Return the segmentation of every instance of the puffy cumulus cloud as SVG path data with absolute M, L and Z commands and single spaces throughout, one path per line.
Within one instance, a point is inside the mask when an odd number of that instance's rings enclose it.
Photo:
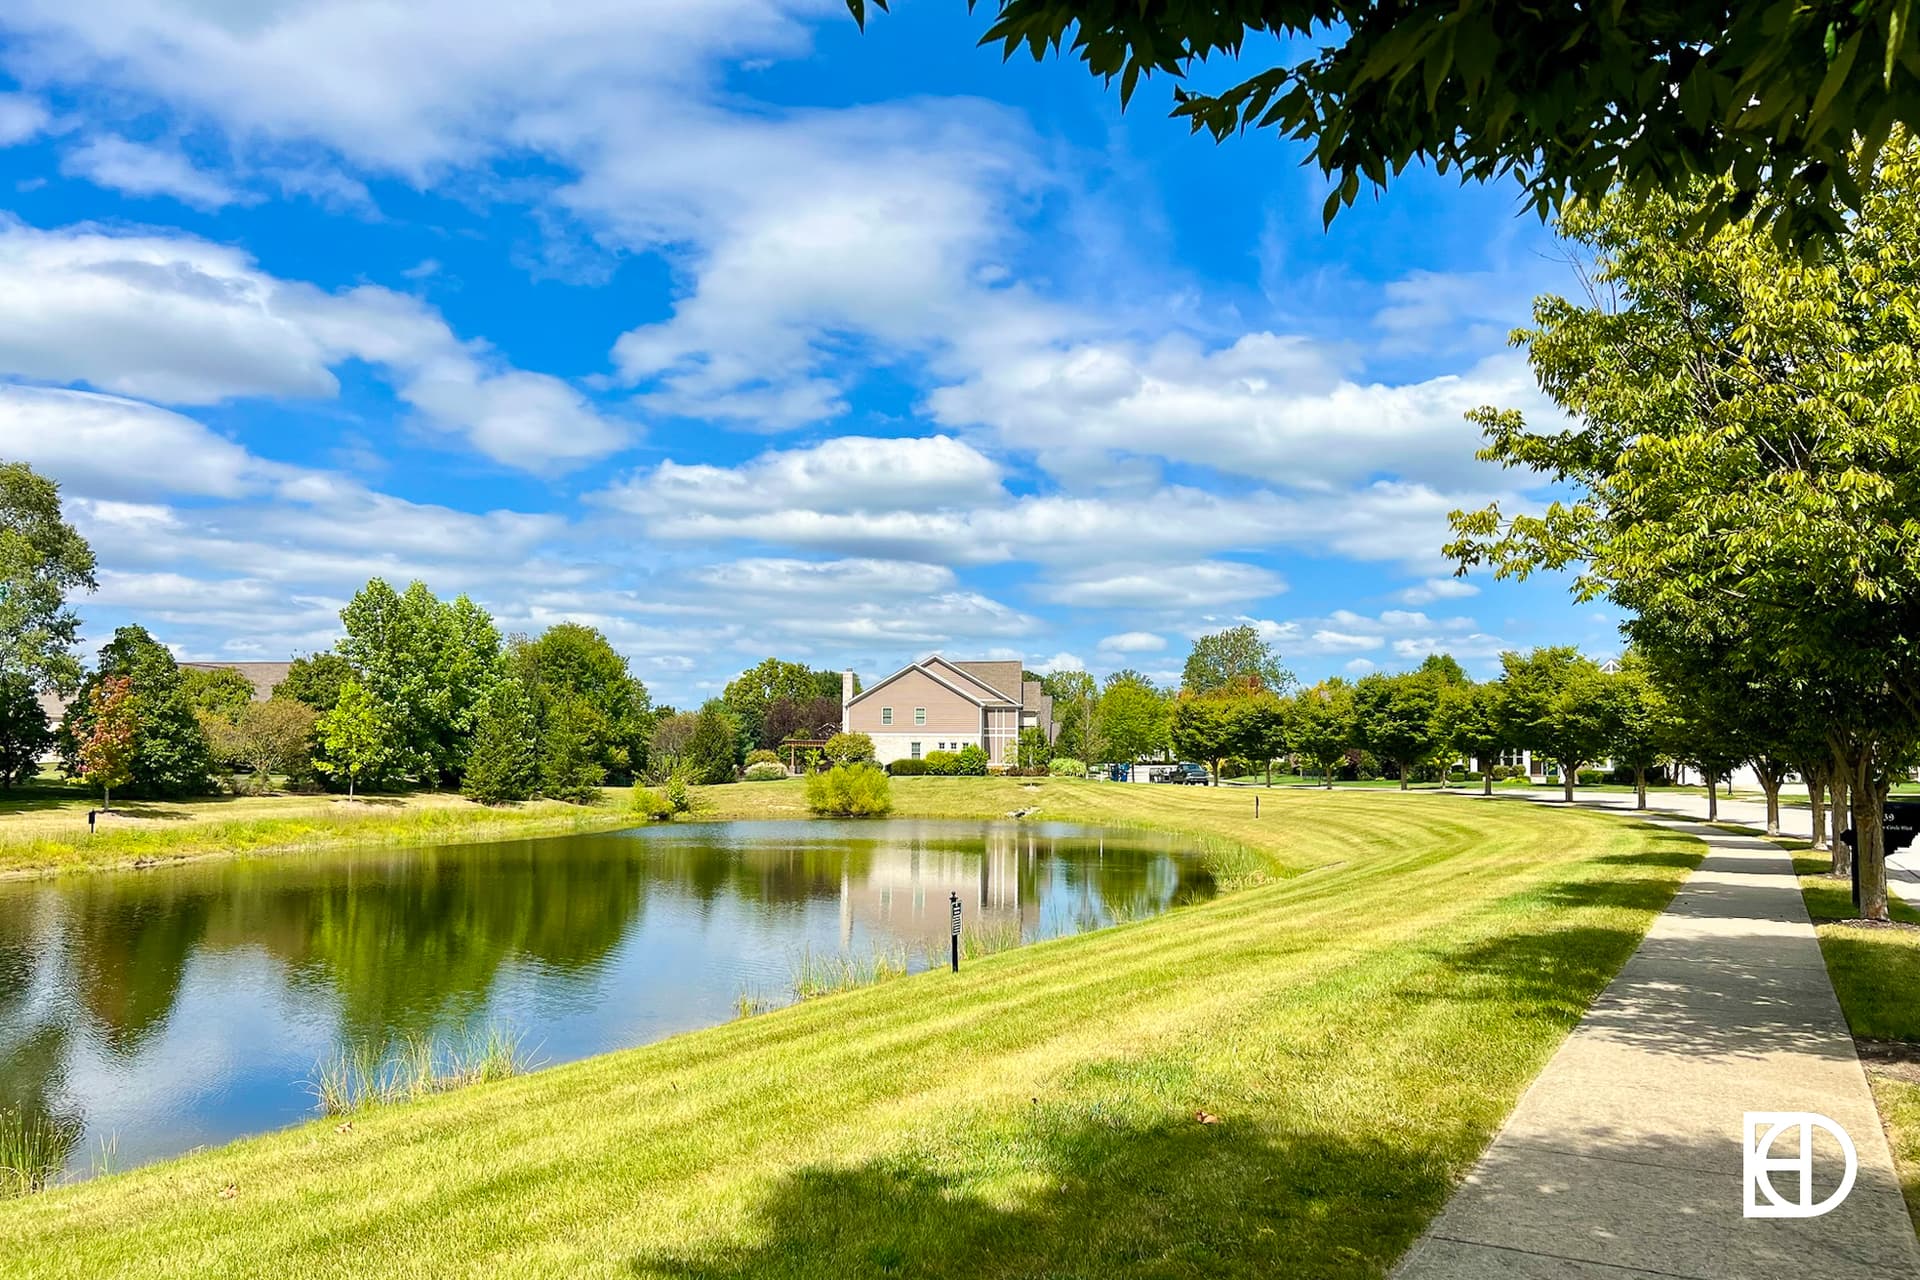
M 1468 598 L 1479 594 L 1479 586 L 1461 578 L 1432 577 L 1415 586 L 1400 591 L 1397 596 L 1402 602 L 1412 605 L 1421 605 L 1443 600 Z
M 1420 659 L 1431 653 L 1450 653 L 1461 660 L 1476 660 L 1497 654 L 1505 645 L 1497 638 L 1480 631 L 1474 619 L 1467 617 L 1433 618 L 1419 611 L 1386 610 L 1372 616 L 1341 608 L 1322 617 L 1280 620 L 1239 617 L 1229 621 L 1253 625 L 1263 638 L 1289 656 L 1322 657 L 1352 654 L 1390 654 L 1399 659 Z M 1208 626 L 1228 625 L 1218 619 L 1206 619 Z
M 13 222 L 0 224 L 0 372 L 51 382 L 83 383 L 108 391 L 176 404 L 206 404 L 242 396 L 329 397 L 339 390 L 332 366 L 357 358 L 385 369 L 399 395 L 430 428 L 463 437 L 483 453 L 506 464 L 544 470 L 606 455 L 626 443 L 628 427 L 599 413 L 584 395 L 559 379 L 510 367 L 482 344 L 459 340 L 439 314 L 415 298 L 370 285 L 335 293 L 269 276 L 238 251 L 185 236 L 117 235 L 86 227 L 47 232 Z
M 67 152 L 61 159 L 61 172 L 134 197 L 167 196 L 205 211 L 252 199 L 219 177 L 198 168 L 181 152 L 166 147 L 131 141 L 112 133 L 93 137 Z
M 1064 672 L 1078 672 L 1086 670 L 1085 663 L 1077 656 L 1069 652 L 1060 652 L 1032 666 L 1032 670 L 1041 675 L 1048 675 Z
M 1355 658 L 1344 664 L 1343 670 L 1354 675 L 1364 675 L 1377 669 L 1377 665 L 1372 660 L 1364 658 Z
M 771 510 L 803 509 L 817 513 L 878 512 L 917 512 L 997 502 L 1005 498 L 999 465 L 974 448 L 945 435 L 922 438 L 837 437 L 812 446 L 767 452 L 737 467 L 667 462 L 615 485 L 600 497 L 606 504 L 636 514 L 656 516 L 711 515 L 752 518 Z
M 1102 652 L 1112 654 L 1131 654 L 1160 652 L 1166 648 L 1167 642 L 1162 636 L 1146 631 L 1130 631 L 1103 637 L 1097 646 Z
M 1114 342 L 1043 346 L 984 364 L 971 377 L 930 393 L 927 409 L 944 426 L 989 429 L 1008 448 L 1038 448 L 1042 463 L 1067 472 L 1086 454 L 1148 454 L 1297 488 L 1334 489 L 1388 477 L 1430 485 L 1486 485 L 1487 466 L 1473 459 L 1479 433 L 1462 414 L 1487 402 L 1523 407 L 1533 420 L 1553 417 L 1521 358 L 1505 354 L 1481 361 L 1463 373 L 1399 385 L 1356 381 L 1345 374 L 1324 350 L 1302 339 L 1257 332 L 1215 351 L 1179 335 L 1148 345 Z
M 1287 589 L 1283 578 L 1254 565 L 1225 561 L 1203 561 L 1198 563 L 1120 568 L 1105 566 L 1043 586 L 1045 596 L 1056 603 L 1092 608 L 1177 610 L 1245 602 L 1278 594 Z
M 890 602 L 951 591 L 958 585 L 954 572 L 945 566 L 873 559 L 811 561 L 789 558 L 748 558 L 698 567 L 688 577 L 723 598 L 740 600 L 825 601 L 836 605 L 851 600 Z

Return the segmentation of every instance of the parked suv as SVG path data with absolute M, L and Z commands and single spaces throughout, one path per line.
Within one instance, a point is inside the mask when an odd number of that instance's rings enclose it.
M 1180 762 L 1170 766 L 1165 766 L 1155 771 L 1151 781 L 1183 785 L 1208 785 L 1211 779 L 1208 770 L 1201 764 L 1190 762 Z

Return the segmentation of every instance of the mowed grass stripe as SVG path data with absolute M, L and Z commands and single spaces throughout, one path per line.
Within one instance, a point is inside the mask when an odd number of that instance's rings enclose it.
M 927 974 L 664 1043 L 365 1117 L 348 1136 L 318 1124 L 0 1208 L 0 1272 L 30 1274 L 58 1261 L 87 1274 L 1121 1275 L 1378 1273 L 1411 1240 L 1559 1039 L 1626 955 L 1696 854 L 1678 837 L 1596 816 L 1448 798 L 1294 794 L 1260 818 L 1260 844 L 1320 870 L 1123 928 L 992 956 L 960 975 Z M 1219 799 L 1184 795 L 1147 815 L 1206 813 L 1215 834 L 1246 840 Z M 1157 799 L 1147 789 L 1089 785 L 1043 791 L 1065 809 L 1085 790 Z

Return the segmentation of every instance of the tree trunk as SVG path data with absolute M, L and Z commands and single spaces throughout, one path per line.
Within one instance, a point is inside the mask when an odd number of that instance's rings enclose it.
M 1403 792 L 1409 790 L 1410 766 L 1402 762 L 1399 768 L 1400 788 Z
M 111 787 L 103 785 L 103 796 L 102 811 L 111 811 L 110 796 Z
M 1331 769 L 1331 765 L 1323 765 L 1323 784 L 1325 789 L 1331 790 L 1332 786 Z
M 1648 807 L 1646 782 L 1644 766 L 1635 766 L 1636 809 L 1645 811 Z
M 1812 850 L 1824 851 L 1828 848 L 1825 821 L 1824 793 L 1827 785 L 1825 771 L 1810 765 L 1802 765 L 1802 771 L 1807 786 L 1811 819 Z
M 1881 826 L 1883 784 L 1875 776 L 1872 750 L 1861 750 L 1855 759 L 1850 785 L 1854 814 L 1854 823 L 1860 892 L 1859 915 L 1863 920 L 1888 921 L 1888 893 L 1885 869 L 1884 837 Z
M 349 800 L 354 800 L 354 789 L 355 779 L 354 775 L 350 770 L 349 775 Z
M 1766 796 L 1766 835 L 1777 837 L 1780 833 L 1780 820 L 1779 799 L 1782 780 L 1777 776 L 1763 773 L 1759 776 Z
M 1830 835 L 1830 873 L 1837 878 L 1850 877 L 1852 851 L 1840 837 L 1851 819 L 1850 788 L 1848 783 L 1849 767 L 1844 761 L 1837 761 L 1837 766 L 1830 776 L 1830 788 L 1831 804 L 1829 817 Z
M 1717 779 L 1711 770 L 1703 770 L 1706 776 L 1709 804 L 1707 820 L 1711 822 L 1717 821 Z
M 1574 782 L 1576 770 L 1576 765 L 1562 760 L 1561 767 L 1565 802 L 1571 804 L 1574 799 Z
M 1493 781 L 1490 767 L 1483 767 L 1483 796 L 1491 797 L 1493 794 Z

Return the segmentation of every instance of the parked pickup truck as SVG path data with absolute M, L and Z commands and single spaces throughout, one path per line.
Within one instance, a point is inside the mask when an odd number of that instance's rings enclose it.
M 1173 765 L 1156 768 L 1151 777 L 1151 782 L 1181 785 L 1209 785 L 1211 779 L 1208 770 L 1201 764 L 1190 762 L 1181 762 Z

